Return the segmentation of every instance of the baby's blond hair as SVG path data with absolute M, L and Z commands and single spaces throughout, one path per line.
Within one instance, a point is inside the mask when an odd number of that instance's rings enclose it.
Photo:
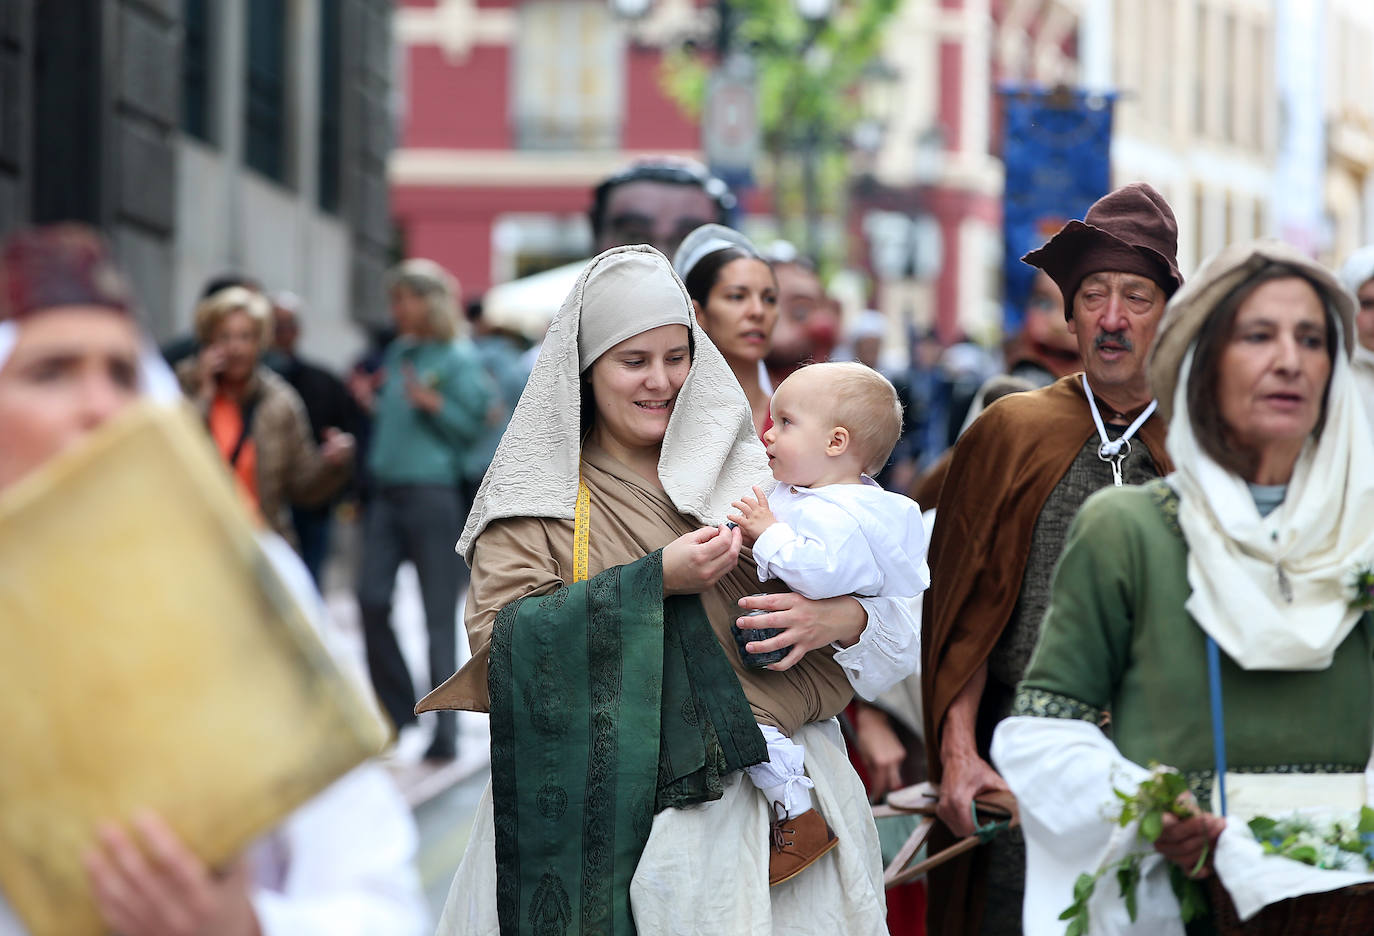
M 826 381 L 832 392 L 819 399 L 829 399 L 831 420 L 849 431 L 852 448 L 862 463 L 866 474 L 874 475 L 884 467 L 901 434 L 903 407 L 891 382 L 879 372 L 859 362 L 829 362 L 810 365 L 803 369 L 810 379 L 820 378 Z

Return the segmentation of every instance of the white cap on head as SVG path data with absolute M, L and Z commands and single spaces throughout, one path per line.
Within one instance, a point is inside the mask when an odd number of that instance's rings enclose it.
M 690 328 L 689 305 L 681 286 L 661 254 L 626 252 L 603 258 L 586 279 L 583 294 L 584 309 L 593 311 L 581 316 L 577 341 L 580 371 L 584 372 L 604 353 L 622 341 L 657 327 L 674 324 Z
M 697 264 L 707 256 L 719 250 L 733 247 L 741 250 L 750 256 L 757 258 L 760 254 L 751 241 L 741 233 L 723 225 L 713 223 L 700 226 L 686 236 L 673 257 L 673 268 L 685 282 Z
M 888 332 L 888 324 L 887 317 L 878 311 L 869 309 L 862 312 L 856 316 L 848 332 L 851 341 L 856 341 L 868 338 L 884 338 Z
M 1344 286 L 1352 293 L 1356 293 L 1365 283 L 1374 278 L 1374 243 L 1360 248 L 1351 254 L 1340 268 L 1339 275 Z
M 0 371 L 3 369 L 18 339 L 18 324 L 13 321 L 0 321 Z

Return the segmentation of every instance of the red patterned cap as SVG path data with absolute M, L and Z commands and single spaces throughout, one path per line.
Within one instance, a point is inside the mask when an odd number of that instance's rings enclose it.
M 20 230 L 8 237 L 0 248 L 0 321 L 25 317 L 45 309 L 67 306 L 97 306 L 128 315 L 133 312 L 133 298 L 126 279 L 116 268 L 105 240 L 93 228 L 77 223 L 65 223 Z

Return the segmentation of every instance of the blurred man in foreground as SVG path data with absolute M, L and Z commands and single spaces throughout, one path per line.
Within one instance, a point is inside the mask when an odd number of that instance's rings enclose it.
M 96 903 L 105 925 L 122 936 L 324 936 L 345 931 L 419 936 L 427 922 L 413 861 L 418 841 L 412 817 L 383 770 L 367 764 L 349 773 L 286 818 L 229 868 L 209 869 L 157 814 L 135 816 L 132 828 L 106 823 L 84 861 Z M 17 232 L 0 249 L 0 440 L 0 493 L 94 432 L 145 395 L 174 400 L 179 392 L 170 371 L 149 352 L 135 320 L 133 300 L 101 239 L 89 229 L 73 224 Z M 289 585 L 304 580 L 304 571 L 281 541 L 269 553 Z M 22 936 L 26 932 L 0 896 L 0 936 Z

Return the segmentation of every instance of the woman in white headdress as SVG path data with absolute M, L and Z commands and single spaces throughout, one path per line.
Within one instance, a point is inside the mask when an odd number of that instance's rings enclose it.
M 778 282 L 771 266 L 743 234 L 719 224 L 706 224 L 689 233 L 674 256 L 673 265 L 691 297 L 698 321 L 722 355 L 749 401 L 757 433 L 761 436 L 771 425 L 769 406 L 773 388 L 763 362 L 772 347 L 772 333 L 778 317 Z
M 1343 284 L 1356 296 L 1356 340 L 1351 366 L 1371 430 L 1374 431 L 1374 243 L 1358 249 L 1343 263 L 1340 273 Z
M 1247 919 L 1280 900 L 1339 889 L 1369 876 L 1315 869 L 1262 851 L 1244 823 L 1256 813 L 1280 817 L 1302 808 L 1356 813 L 1368 799 L 1366 776 L 1374 733 L 1374 593 L 1357 579 L 1374 568 L 1374 449 L 1357 397 L 1349 361 L 1353 332 L 1353 299 L 1328 271 L 1288 245 L 1264 241 L 1233 245 L 1212 258 L 1171 300 L 1150 359 L 1150 380 L 1170 425 L 1166 443 L 1177 470 L 1163 480 L 1096 493 L 1080 508 L 1057 568 L 1039 643 L 1016 697 L 1014 715 L 998 727 L 992 747 L 994 762 L 1018 798 L 1027 845 L 1025 932 L 1058 936 L 1065 929 L 1059 913 L 1080 898 L 1075 879 L 1145 847 L 1132 824 L 1119 830 L 1107 817 L 1117 788 L 1133 791 L 1155 761 L 1181 770 L 1197 803 L 1190 818 L 1166 815 L 1153 852 L 1141 862 L 1134 922 L 1114 881 L 1098 887 L 1088 906 L 1092 933 L 1183 934 L 1184 928 L 1170 877 L 1217 875 L 1216 911 Z M 1305 897 L 1304 902 L 1272 912 L 1318 922 L 1325 897 Z M 1313 929 L 1283 929 L 1283 933 L 1358 931 L 1312 921 Z M 1110 711 L 1110 738 L 1097 727 Z
M 491 711 L 493 778 L 450 893 L 439 932 L 473 934 L 560 932 L 575 919 L 587 931 L 661 933 L 884 933 L 880 857 L 870 811 L 833 719 L 851 695 L 831 642 L 852 644 L 882 617 L 906 617 L 899 600 L 839 598 L 816 603 L 786 592 L 745 598 L 760 588 L 751 557 L 723 521 L 735 497 L 769 476 L 748 405 L 720 354 L 697 323 L 690 299 L 665 257 L 647 246 L 615 248 L 592 260 L 548 331 L 539 360 L 475 501 L 459 547 L 473 567 L 466 619 L 474 659 L 419 707 Z M 766 756 L 756 722 L 775 726 L 805 743 L 816 800 L 841 842 L 795 881 L 768 888 L 771 811 L 740 769 Z M 811 650 L 790 668 L 752 669 L 744 666 L 730 630 L 743 606 L 774 612 L 745 620 L 787 629 L 779 637 L 749 644 L 758 653 L 793 644 Z

